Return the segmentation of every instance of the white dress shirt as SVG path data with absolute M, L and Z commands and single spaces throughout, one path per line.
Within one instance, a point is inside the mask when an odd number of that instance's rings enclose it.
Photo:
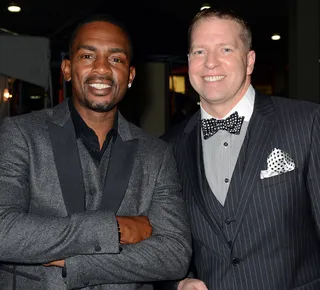
M 242 125 L 240 134 L 238 135 L 232 134 L 226 131 L 221 130 L 207 140 L 204 139 L 202 133 L 202 143 L 204 167 L 207 180 L 212 191 L 220 203 L 224 205 L 228 191 L 234 169 L 243 141 L 245 137 L 249 122 L 253 112 L 255 96 L 255 91 L 251 85 L 250 85 L 246 93 L 243 97 L 231 111 L 221 119 L 225 119 L 233 113 L 237 111 L 240 117 L 244 115 L 244 121 Z M 200 102 L 201 119 L 209 119 L 214 118 L 204 110 Z

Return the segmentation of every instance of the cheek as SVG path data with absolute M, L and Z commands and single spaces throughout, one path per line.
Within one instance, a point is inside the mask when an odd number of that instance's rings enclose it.
M 83 81 L 88 74 L 89 74 L 90 70 L 90 69 L 85 66 L 81 65 L 82 66 L 78 65 L 75 65 L 72 74 L 73 72 L 73 77 L 75 77 L 79 83 L 79 81 Z
M 192 77 L 194 77 L 200 74 L 201 72 L 201 65 L 199 61 L 193 61 L 189 63 L 189 75 Z
M 76 76 L 75 74 L 73 78 L 72 78 L 74 86 L 79 89 L 82 87 L 82 84 L 80 76 L 76 74 Z
M 130 77 L 130 74 L 128 70 L 123 68 L 114 68 L 112 71 L 112 78 L 120 84 L 122 84 L 126 82 Z
M 246 74 L 247 69 L 246 64 L 241 61 L 235 61 L 231 62 L 231 61 L 225 64 L 229 67 L 228 68 L 229 72 L 235 76 L 235 77 L 244 75 L 245 74 Z
M 189 65 L 188 70 L 189 79 L 193 79 L 194 78 L 195 70 L 193 65 Z

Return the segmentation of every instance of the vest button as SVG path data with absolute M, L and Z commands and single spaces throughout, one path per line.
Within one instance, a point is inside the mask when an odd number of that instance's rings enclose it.
M 236 266 L 240 264 L 240 259 L 236 257 L 232 259 L 232 263 L 235 267 Z
M 232 221 L 232 219 L 231 218 L 227 218 L 226 220 L 225 218 L 225 224 L 230 225 Z

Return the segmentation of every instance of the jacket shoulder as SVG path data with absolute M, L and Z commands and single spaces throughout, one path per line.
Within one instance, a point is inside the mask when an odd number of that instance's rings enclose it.
M 177 139 L 178 140 L 184 136 L 185 132 L 185 131 L 189 131 L 189 129 L 194 127 L 197 123 L 199 116 L 199 112 L 198 110 L 195 114 L 176 125 L 170 129 L 161 136 L 159 137 L 163 140 L 170 143 L 175 143 Z

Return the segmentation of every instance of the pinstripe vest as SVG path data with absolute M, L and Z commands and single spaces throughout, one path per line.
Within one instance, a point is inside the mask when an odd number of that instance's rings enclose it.
M 237 138 L 233 138 L 232 145 L 233 150 L 228 152 L 233 156 L 227 159 L 232 161 L 230 162 L 224 162 L 223 157 L 219 150 L 223 150 L 226 149 L 218 145 L 221 139 L 217 136 L 218 138 L 212 140 L 212 148 L 218 148 L 212 155 L 217 162 L 213 162 L 212 172 L 206 172 L 204 162 L 205 157 L 202 149 L 201 170 L 201 175 L 203 191 L 206 195 L 207 200 L 212 206 L 213 210 L 215 213 L 215 217 L 219 224 L 226 238 L 229 242 L 229 246 L 231 247 L 235 228 L 236 230 L 236 222 L 235 217 L 238 201 L 239 203 L 240 198 L 237 186 L 240 175 L 241 176 L 245 153 L 248 141 L 246 137 L 249 122 L 244 122 L 240 134 Z M 207 177 L 205 177 L 223 172 L 231 172 L 230 176 L 228 186 L 223 186 L 211 182 L 212 187 L 209 184 Z M 224 205 L 221 204 L 217 198 L 217 194 L 226 196 Z M 216 175 L 213 179 L 217 182 Z M 222 178 L 221 183 L 225 181 Z M 224 190 L 227 192 L 220 192 Z

